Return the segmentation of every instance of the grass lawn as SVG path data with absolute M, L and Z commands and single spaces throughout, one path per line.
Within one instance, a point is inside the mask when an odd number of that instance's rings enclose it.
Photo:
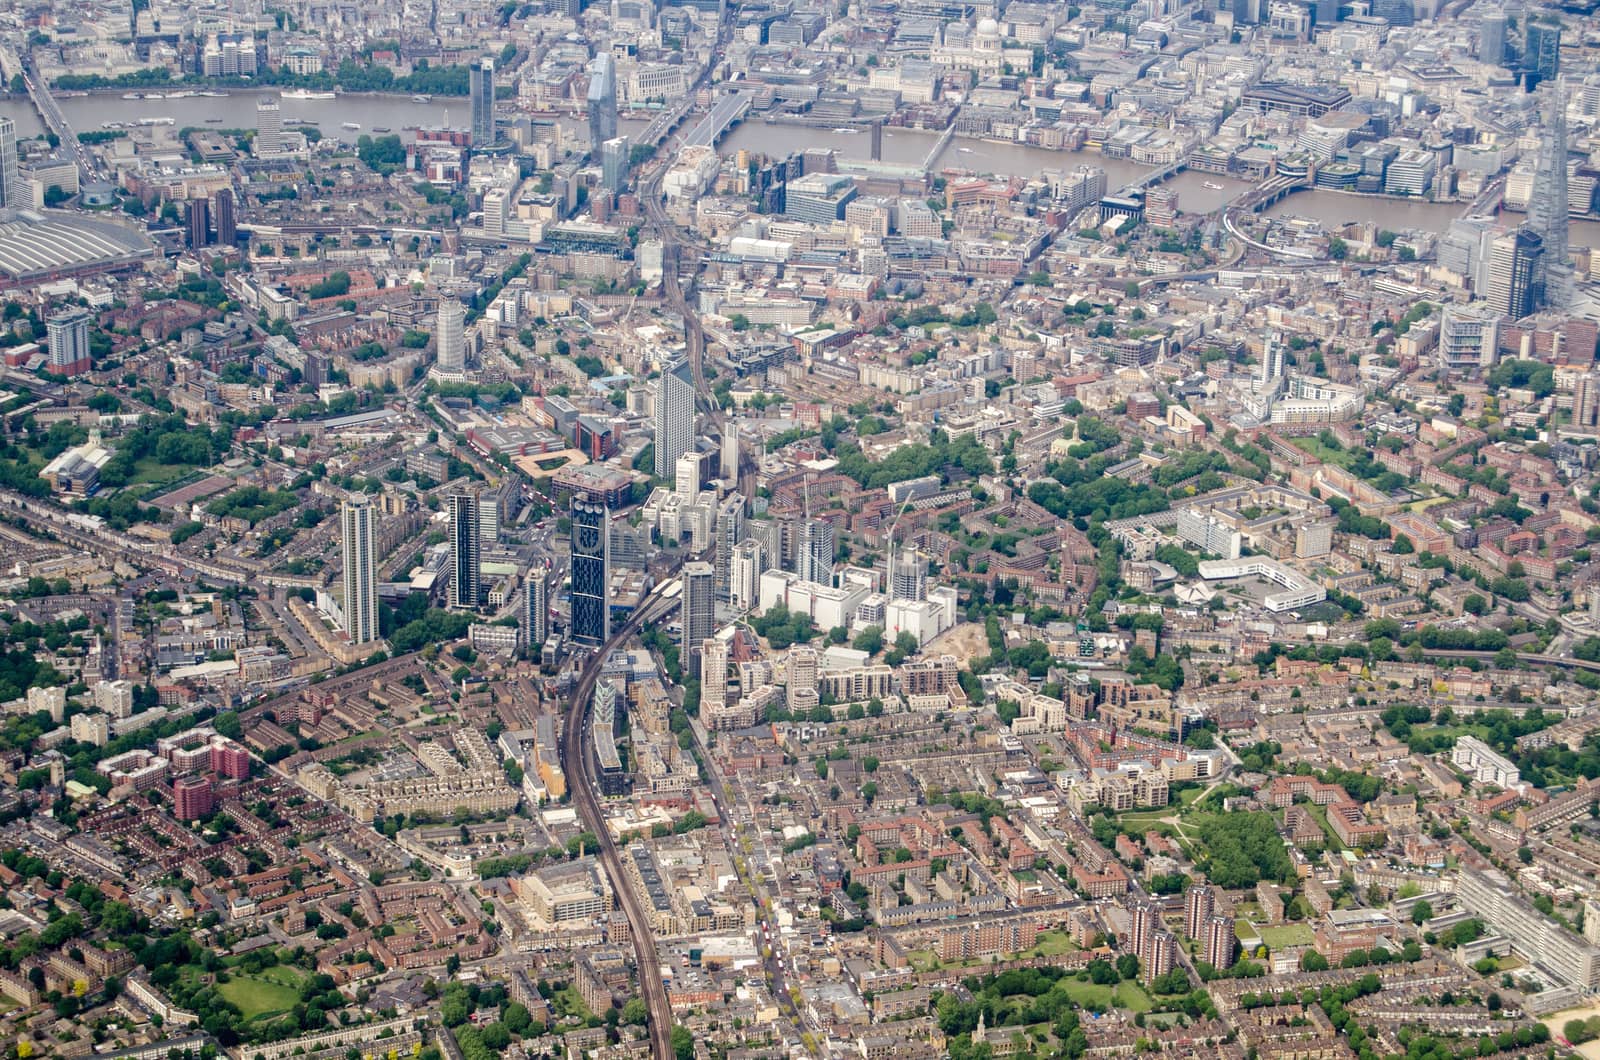
M 593 1015 L 575 986 L 570 985 L 554 995 L 553 1006 L 558 1014 L 573 1017 L 580 1021 L 586 1021 Z
M 289 1011 L 298 1000 L 299 993 L 297 987 L 265 978 L 279 969 L 270 969 L 260 977 L 235 977 L 217 988 L 224 998 L 239 1008 L 245 1020 Z
M 164 486 L 192 473 L 195 469 L 188 465 L 163 463 L 153 457 L 144 457 L 136 462 L 134 473 L 130 479 L 129 485 L 152 484 Z
M 1066 992 L 1076 1002 L 1084 1007 L 1097 1006 L 1103 1009 L 1115 1007 L 1135 1012 L 1146 1012 L 1155 1006 L 1153 1000 L 1137 983 L 1125 982 L 1110 986 L 1074 979 L 1066 980 Z
M 1351 450 L 1335 450 L 1327 448 L 1314 435 L 1289 439 L 1291 444 L 1325 463 L 1348 469 L 1354 463 L 1356 454 Z
M 1298 922 L 1257 928 L 1257 932 L 1268 947 L 1275 950 L 1286 946 L 1309 945 L 1314 941 L 1313 929 L 1308 923 Z
M 1344 846 L 1332 829 L 1328 821 L 1327 807 L 1313 803 L 1306 803 L 1306 808 L 1318 823 L 1324 833 L 1326 845 L 1328 849 L 1336 852 L 1344 849 Z
M 1180 806 L 1186 808 L 1191 806 L 1204 795 L 1208 787 L 1198 786 L 1181 790 L 1178 797 Z
M 920 972 L 938 969 L 939 961 L 933 949 L 910 950 L 907 954 L 908 961 L 913 968 Z
M 1037 937 L 1036 944 L 1025 956 L 1032 957 L 1042 957 L 1055 956 L 1076 951 L 1078 947 L 1065 932 L 1057 931 L 1040 932 Z

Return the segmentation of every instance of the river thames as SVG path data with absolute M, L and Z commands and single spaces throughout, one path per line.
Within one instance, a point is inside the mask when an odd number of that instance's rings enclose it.
M 286 127 L 300 119 L 314 123 L 322 135 L 351 143 L 361 135 L 393 132 L 409 140 L 408 127 L 466 126 L 470 105 L 465 97 L 440 97 L 424 102 L 404 95 L 342 94 L 331 100 L 281 99 L 281 116 Z M 171 118 L 176 127 L 255 128 L 257 100 L 282 97 L 279 89 L 231 90 L 227 96 L 129 100 L 114 92 L 59 98 L 63 112 L 79 132 L 98 130 L 108 122 L 134 123 L 147 118 Z M 1033 177 L 1046 170 L 1070 170 L 1082 164 L 1104 168 L 1111 191 L 1141 178 L 1151 169 L 1125 159 L 1106 158 L 1094 152 L 1060 152 L 1024 145 L 953 137 L 930 163 L 934 172 L 965 171 L 984 175 Z M 1326 191 L 1301 191 L 1272 206 L 1270 214 L 1307 216 L 1330 226 L 1348 222 L 1369 222 L 1394 230 L 1411 228 L 1440 233 L 1464 210 L 1463 204 L 1410 201 Z M 766 122 L 757 118 L 734 127 L 716 145 L 723 156 L 743 150 L 775 156 L 810 148 L 833 148 L 845 160 L 866 161 L 871 148 L 868 132 Z M 1184 213 L 1209 213 L 1243 194 L 1251 186 L 1248 182 L 1197 172 L 1183 172 L 1164 185 L 1176 191 Z M 883 162 L 915 166 L 926 163 L 940 136 L 935 131 L 885 127 L 882 142 Z M 43 135 L 43 123 L 26 97 L 7 96 L 0 100 L 0 114 L 14 119 L 19 137 Z M 1600 247 L 1600 220 L 1573 220 L 1570 239 L 1575 245 Z M 558 117 L 569 147 L 582 151 L 588 136 L 581 116 Z M 623 117 L 619 128 L 625 134 L 642 130 L 648 119 Z M 1505 214 L 1504 224 L 1518 224 L 1521 214 Z M 360 129 L 345 129 L 346 122 L 360 124 Z

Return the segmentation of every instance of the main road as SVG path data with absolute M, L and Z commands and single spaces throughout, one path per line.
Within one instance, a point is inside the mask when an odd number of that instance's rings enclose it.
M 605 660 L 646 622 L 661 618 L 677 601 L 650 596 L 589 658 L 573 691 L 565 722 L 562 743 L 562 756 L 574 805 L 588 830 L 596 834 L 600 860 L 610 878 L 629 925 L 637 966 L 640 992 L 648 1011 L 648 1028 L 654 1060 L 672 1060 L 674 1054 L 671 1041 L 672 1015 L 648 914 L 628 875 L 624 871 L 618 847 L 611 835 L 594 784 L 594 752 L 588 719 L 590 702 Z
M 23 71 L 23 78 L 27 91 L 47 128 L 59 138 L 61 150 L 69 156 L 79 169 L 80 179 L 85 182 L 98 178 L 100 172 L 51 93 L 47 83 L 12 54 L 7 55 L 7 68 L 12 68 L 12 63 Z

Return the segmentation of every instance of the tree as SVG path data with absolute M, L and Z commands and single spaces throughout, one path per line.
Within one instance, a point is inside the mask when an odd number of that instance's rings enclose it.
M 1140 971 L 1140 962 L 1136 955 L 1129 953 L 1124 953 L 1117 958 L 1116 965 L 1117 974 L 1124 980 L 1136 980 Z
M 872 625 L 864 628 L 855 638 L 852 645 L 855 649 L 873 655 L 882 650 L 884 637 L 883 627 Z
M 624 1025 L 644 1025 L 648 1016 L 648 1008 L 642 998 L 632 998 L 622 1006 L 620 1019 Z
M 1417 901 L 1412 909 L 1411 916 L 1413 923 L 1420 926 L 1433 917 L 1433 911 L 1431 905 L 1426 901 Z
M 1301 969 L 1308 972 L 1325 971 L 1330 967 L 1326 958 L 1315 950 L 1307 950 L 1302 956 L 1300 963 Z
M 695 1053 L 695 1041 L 693 1035 L 684 1027 L 675 1025 L 672 1029 L 670 1035 L 671 1044 L 676 1060 L 693 1060 Z

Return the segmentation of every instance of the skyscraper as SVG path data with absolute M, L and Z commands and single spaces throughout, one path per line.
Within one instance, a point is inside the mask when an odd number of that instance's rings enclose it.
M 465 367 L 465 340 L 464 336 L 465 306 L 456 299 L 447 297 L 441 300 L 437 313 L 436 328 L 437 355 L 436 365 L 440 374 L 461 374 Z
M 603 52 L 595 57 L 589 64 L 589 85 L 587 97 L 587 108 L 591 154 L 598 154 L 602 144 L 617 136 L 618 116 L 614 60 L 609 53 Z
M 1412 0 L 1373 0 L 1370 6 L 1373 16 L 1385 18 L 1391 26 L 1410 26 L 1414 24 L 1414 10 Z
M 731 564 L 735 548 L 744 539 L 744 496 L 734 493 L 725 498 L 719 505 L 716 512 L 714 562 L 716 599 L 726 601 L 730 598 Z
M 1574 384 L 1572 427 L 1577 428 L 1596 426 L 1597 415 L 1600 411 L 1600 380 L 1593 372 L 1579 375 Z
M 19 205 L 20 193 L 15 126 L 13 119 L 6 117 L 0 117 L 0 207 L 13 207 Z
M 1527 25 L 1524 41 L 1523 68 L 1526 74 L 1525 82 L 1530 91 L 1540 83 L 1555 79 L 1559 73 L 1560 59 L 1561 25 L 1532 22 Z
M 1528 207 L 1528 227 L 1541 238 L 1543 250 L 1535 267 L 1533 283 L 1536 303 L 1560 311 L 1569 309 L 1575 296 L 1573 271 L 1568 255 L 1568 141 L 1565 114 L 1565 92 L 1560 80 L 1553 80 L 1542 91 L 1544 113 L 1532 194 Z M 1553 31 L 1559 37 L 1559 26 Z
M 257 106 L 257 129 L 253 152 L 259 157 L 279 154 L 282 150 L 281 115 L 280 105 L 276 99 L 261 98 Z
M 1491 245 L 1488 272 L 1488 284 L 1485 297 L 1491 308 L 1516 321 L 1534 312 L 1536 269 L 1544 249 L 1542 239 L 1529 228 L 1525 226 L 1495 239 Z
M 752 538 L 747 538 L 735 547 L 730 567 L 729 580 L 729 602 L 736 611 L 748 611 L 756 607 L 759 601 L 759 581 L 767 566 L 765 550 L 761 542 Z
M 72 376 L 86 371 L 92 366 L 89 344 L 90 314 L 82 308 L 72 308 L 53 315 L 46 321 L 49 350 L 49 368 L 54 374 Z
M 797 574 L 803 580 L 831 586 L 833 578 L 833 566 L 836 549 L 835 529 L 832 523 L 825 520 L 809 520 L 804 524 L 800 548 L 797 557 Z
M 1134 903 L 1131 913 L 1129 950 L 1143 961 L 1147 961 L 1150 942 L 1155 932 L 1161 928 L 1162 921 L 1159 910 L 1148 900 L 1139 900 Z
M 675 476 L 678 457 L 694 448 L 695 426 L 695 396 L 693 378 L 687 359 L 680 359 L 664 370 L 656 386 L 654 417 L 654 452 L 655 474 L 663 478 Z
M 1147 948 L 1147 953 L 1141 958 L 1145 982 L 1149 983 L 1171 972 L 1176 964 L 1178 948 L 1177 939 L 1170 931 L 1158 929 L 1151 935 Z
M 469 82 L 471 101 L 471 143 L 475 148 L 491 145 L 496 138 L 494 63 L 491 58 L 483 57 L 469 71 Z
M 1499 66 L 1504 63 L 1507 26 L 1507 18 L 1505 12 L 1498 8 L 1492 8 L 1482 12 L 1478 52 L 1478 57 L 1481 62 Z
M 536 566 L 526 577 L 524 586 L 523 609 L 520 622 L 523 631 L 525 646 L 530 657 L 538 658 L 542 645 L 548 637 L 548 607 L 547 588 L 544 570 Z
M 571 596 L 571 633 L 573 641 L 596 646 L 603 644 L 609 636 L 609 510 L 603 505 L 574 501 L 571 508 L 571 543 L 570 558 Z
M 1203 930 L 1202 944 L 1202 958 L 1219 971 L 1225 971 L 1233 965 L 1236 945 L 1235 922 L 1231 916 L 1213 914 L 1206 919 Z
M 1446 371 L 1471 374 L 1493 366 L 1497 356 L 1499 315 L 1479 303 L 1478 305 L 1447 305 L 1441 317 L 1439 347 L 1440 364 Z
M 702 717 L 709 719 L 715 717 L 720 710 L 726 706 L 727 694 L 727 675 L 729 659 L 729 643 L 716 637 L 708 637 L 701 644 L 700 669 Z
M 682 648 L 686 658 L 688 671 L 699 674 L 699 658 L 703 642 L 715 632 L 715 581 L 714 570 L 710 564 L 696 561 L 685 564 L 682 569 Z
M 698 453 L 692 451 L 680 454 L 674 464 L 674 482 L 675 492 L 686 501 L 693 502 L 700 492 L 703 486 L 701 475 L 703 465 Z
M 739 476 L 740 453 L 739 448 L 739 428 L 737 420 L 730 420 L 725 425 L 720 449 L 719 476 L 727 482 L 736 482 Z
M 449 604 L 456 608 L 477 609 L 482 602 L 481 587 L 481 533 L 479 525 L 479 495 L 474 491 L 467 490 L 449 494 L 447 500 L 448 508 L 451 566 L 451 580 L 449 590 Z
M 351 643 L 362 644 L 377 640 L 379 635 L 377 580 L 377 558 L 374 540 L 374 510 L 366 494 L 357 494 L 345 500 L 341 507 L 341 520 L 343 551 L 343 602 L 345 629 Z
M 215 198 L 215 219 L 217 244 L 225 247 L 232 246 L 236 241 L 236 230 L 234 210 L 234 198 L 232 190 L 224 188 L 217 192 Z
M 203 248 L 207 244 L 209 224 L 207 200 L 203 199 L 196 199 L 187 202 L 187 232 L 188 244 L 191 249 Z
M 921 601 L 926 599 L 926 565 L 920 553 L 912 549 L 903 546 L 894 553 L 890 568 L 890 600 L 895 601 Z
M 603 142 L 601 149 L 602 186 L 606 191 L 615 192 L 620 191 L 626 182 L 629 166 L 630 143 L 627 136 L 617 136 Z
M 1204 926 L 1215 910 L 1215 893 L 1209 886 L 1197 885 L 1191 886 L 1185 896 L 1184 913 L 1185 934 L 1189 937 L 1199 939 Z
M 1276 335 L 1268 335 L 1257 375 L 1257 392 L 1274 391 L 1284 375 L 1285 367 L 1285 355 L 1283 347 Z

